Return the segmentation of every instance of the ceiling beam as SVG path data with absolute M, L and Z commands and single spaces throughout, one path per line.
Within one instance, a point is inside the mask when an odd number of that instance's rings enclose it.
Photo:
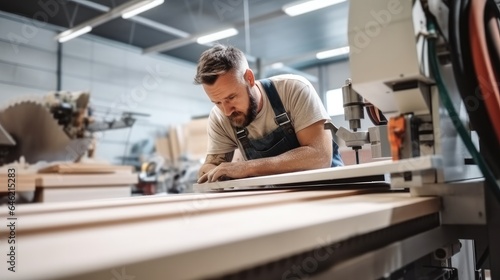
M 143 54 L 155 53 L 160 52 L 164 52 L 168 51 L 188 45 L 196 42 L 196 40 L 198 37 L 213 33 L 225 29 L 220 27 L 218 30 L 214 30 L 198 34 L 195 34 L 185 38 L 166 42 L 143 49 Z M 250 20 L 250 24 L 254 24 L 277 18 L 283 16 L 288 16 L 281 10 L 279 10 L 254 18 Z M 245 21 L 240 21 L 235 23 L 231 27 L 238 29 L 245 28 Z
M 203 34 L 193 35 L 190 36 L 185 38 L 168 41 L 151 47 L 145 48 L 143 50 L 143 54 L 146 54 L 162 52 L 167 51 L 185 46 L 189 44 L 196 43 L 198 37 L 209 34 L 208 32 L 207 34 Z
M 190 34 L 181 30 L 175 28 L 140 16 L 135 16 L 127 20 L 133 21 L 140 24 L 157 30 L 169 34 L 182 38 L 190 37 Z M 75 3 L 103 12 L 108 12 L 112 9 L 110 7 L 100 4 L 87 0 L 69 0 Z
M 62 38 L 68 34 L 75 33 L 81 30 L 88 28 L 88 27 L 92 28 L 102 24 L 116 18 L 121 16 L 122 13 L 139 4 L 145 2 L 144 0 L 132 0 L 125 3 L 114 8 L 103 14 L 91 19 L 81 23 L 63 32 L 62 32 L 55 36 L 55 39 L 58 40 Z

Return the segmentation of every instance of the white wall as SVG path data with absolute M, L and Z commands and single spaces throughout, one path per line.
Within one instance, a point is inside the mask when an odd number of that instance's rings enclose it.
M 324 98 L 326 91 L 342 87 L 345 83 L 346 79 L 350 78 L 350 66 L 348 60 L 343 60 L 339 61 L 330 63 L 305 69 L 303 71 L 307 73 L 312 74 L 319 77 L 320 81 L 314 84 L 317 90 L 319 95 L 322 96 L 322 100 L 326 100 Z M 345 120 L 344 115 L 340 115 L 336 116 L 331 116 L 332 121 L 335 125 L 339 127 L 341 126 L 349 128 L 349 122 Z M 365 118 L 361 122 L 362 130 L 366 130 L 373 125 L 365 113 Z
M 5 101 L 22 94 L 42 94 L 50 90 L 54 90 L 56 86 L 56 76 L 57 62 L 56 57 L 57 45 L 55 41 L 48 40 L 54 33 L 25 23 L 7 19 L 0 17 L 0 100 Z
M 212 106 L 201 87 L 193 84 L 196 65 L 161 55 L 142 55 L 140 50 L 130 46 L 108 41 L 90 35 L 86 35 L 62 44 L 61 73 L 61 90 L 74 91 L 90 91 L 92 104 L 96 109 L 96 116 L 104 117 L 108 120 L 118 117 L 121 112 L 128 111 L 150 114 L 150 117 L 139 117 L 132 129 L 111 130 L 98 134 L 97 157 L 118 163 L 117 157 L 124 155 L 127 140 L 130 132 L 130 144 L 146 138 L 153 139 L 157 132 L 165 132 L 169 125 L 188 122 L 193 116 L 207 115 Z M 53 38 L 57 33 L 48 26 L 40 27 L 27 20 L 0 14 L 0 106 L 17 97 L 28 94 L 42 95 L 57 89 L 57 43 Z

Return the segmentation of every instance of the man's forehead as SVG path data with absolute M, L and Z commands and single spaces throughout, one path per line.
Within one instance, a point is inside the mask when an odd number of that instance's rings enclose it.
M 239 83 L 236 79 L 232 80 L 228 79 L 219 79 L 212 85 L 203 85 L 205 91 L 210 98 L 214 101 L 219 100 L 226 99 L 231 97 L 231 95 L 236 94 L 238 91 L 238 87 Z

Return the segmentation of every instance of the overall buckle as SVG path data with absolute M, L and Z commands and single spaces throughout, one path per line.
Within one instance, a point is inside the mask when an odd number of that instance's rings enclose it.
M 275 123 L 280 126 L 286 125 L 287 124 L 291 122 L 289 118 L 287 113 L 285 112 L 275 117 Z
M 246 138 L 248 134 L 246 129 L 240 129 L 242 130 L 237 130 L 236 133 L 237 138 L 240 140 Z

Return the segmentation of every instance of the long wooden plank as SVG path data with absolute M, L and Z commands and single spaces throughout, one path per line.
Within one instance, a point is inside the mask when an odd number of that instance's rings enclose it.
M 117 185 L 91 186 L 79 187 L 63 187 L 51 188 L 49 187 L 41 188 L 35 193 L 35 202 L 51 203 L 56 202 L 70 202 L 91 200 L 95 200 L 131 197 L 132 190 L 130 184 L 122 185 L 123 186 Z
M 49 173 L 72 174 L 86 174 L 107 173 L 124 172 L 133 173 L 133 167 L 129 166 L 113 165 L 105 163 L 76 163 L 68 162 L 66 163 L 59 163 L 53 164 L 38 170 L 38 173 Z
M 206 212 L 188 217 L 179 216 L 154 219 L 136 219 L 81 228 L 70 228 L 39 232 L 35 234 L 18 234 L 16 255 L 22 260 L 15 274 L 7 274 L 8 270 L 0 270 L 0 279 L 11 279 L 111 279 L 114 273 L 119 273 L 125 268 L 127 274 L 139 279 L 199 279 L 232 272 L 316 248 L 323 242 L 334 242 L 360 235 L 404 221 L 439 211 L 440 203 L 438 198 L 426 197 L 411 197 L 406 193 L 384 193 L 302 200 L 298 202 L 264 205 L 257 207 L 240 207 L 223 211 Z M 6 229 L 2 228 L 0 247 L 5 250 Z M 33 222 L 19 217 L 20 225 L 27 226 Z M 45 215 L 47 219 L 61 217 Z M 131 208 L 132 213 L 138 209 Z M 220 200 L 235 200 L 229 198 Z
M 117 173 L 113 174 L 46 174 L 38 174 L 36 181 L 36 187 L 58 187 L 81 186 L 91 186 L 114 185 L 136 184 L 138 182 L 138 178 L 137 174 Z
M 149 196 L 142 196 L 123 198 L 117 198 L 87 201 L 69 202 L 62 202 L 46 204 L 35 204 L 37 203 L 18 205 L 17 214 L 24 215 L 35 213 L 36 214 L 61 211 L 69 211 L 90 209 L 103 208 L 110 208 L 124 206 L 137 206 L 149 204 L 162 204 L 176 202 L 188 202 L 194 204 L 201 204 L 203 200 L 220 199 L 231 197 L 237 197 L 265 195 L 290 192 L 302 191 L 307 189 L 290 188 L 292 189 L 282 188 L 271 188 L 273 189 L 256 190 L 258 189 L 242 191 L 240 190 L 235 191 L 194 193 L 172 194 L 164 194 Z M 371 188 L 373 191 L 387 189 L 389 185 L 379 184 L 345 184 L 340 188 L 335 185 L 335 190 L 345 190 L 365 188 Z M 6 213 L 0 212 L 0 218 L 7 217 Z M 324 185 L 319 189 L 329 189 L 329 187 Z M 307 190 L 314 190 L 314 187 L 308 187 Z
M 218 189 L 247 189 L 261 186 L 320 181 L 338 179 L 356 178 L 360 176 L 369 176 L 405 172 L 409 171 L 428 170 L 442 167 L 442 157 L 434 155 L 396 161 L 389 160 L 376 162 L 364 163 L 364 164 L 312 170 L 249 178 L 198 184 L 193 184 L 193 189 L 200 192 Z
M 155 219 L 165 219 L 179 217 L 183 217 L 186 219 L 194 215 L 203 215 L 214 212 L 233 211 L 245 208 L 255 208 L 286 203 L 298 203 L 311 200 L 318 200 L 334 198 L 370 192 L 374 190 L 362 189 L 360 190 L 332 191 L 315 191 L 282 193 L 278 195 L 254 196 L 239 196 L 223 199 L 205 199 L 193 201 L 184 201 L 164 203 L 145 204 L 133 206 L 129 204 L 121 207 L 105 208 L 96 208 L 77 211 L 70 211 L 46 213 L 33 213 L 26 215 L 22 215 L 17 211 L 18 216 L 23 222 L 23 227 L 19 228 L 18 234 L 29 233 L 40 231 L 46 231 L 59 228 L 80 228 L 84 227 L 104 225 L 108 223 L 113 223 L 138 220 Z M 6 209 L 4 213 L 9 213 Z
M 72 202 L 63 202 L 44 204 L 34 203 L 17 205 L 16 213 L 20 215 L 38 214 L 65 211 L 69 211 L 104 208 L 111 208 L 129 206 L 138 206 L 152 204 L 161 204 L 177 202 L 185 202 L 198 203 L 203 200 L 210 199 L 219 199 L 238 196 L 246 196 L 267 195 L 277 193 L 282 193 L 294 191 L 292 190 L 280 189 L 282 190 L 275 190 L 235 192 L 203 193 L 193 193 L 170 195 L 136 196 L 138 197 L 120 198 Z M 0 215 L 0 219 L 7 218 L 8 216 L 7 211 L 0 207 L 1 211 Z
M 26 173 L 16 172 L 15 180 L 14 184 L 16 193 L 17 192 L 28 191 L 34 191 L 35 189 L 35 184 L 36 174 L 34 173 Z M 4 193 L 3 192 L 7 193 L 9 191 L 8 186 L 11 185 L 12 187 L 12 181 L 9 181 L 9 176 L 5 173 L 0 173 L 0 193 Z

